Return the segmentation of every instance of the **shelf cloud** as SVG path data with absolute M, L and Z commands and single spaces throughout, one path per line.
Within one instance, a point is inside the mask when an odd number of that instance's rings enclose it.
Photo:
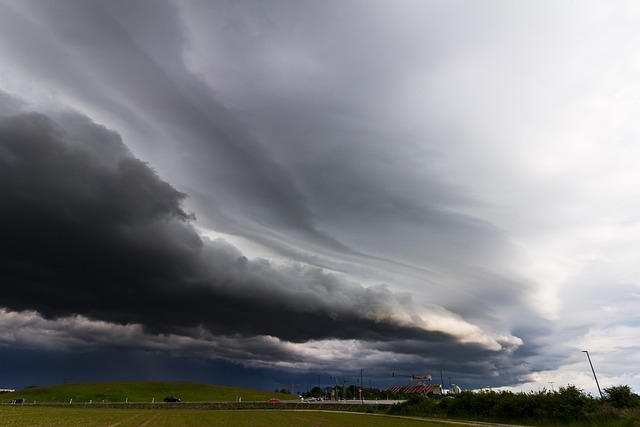
M 342 375 L 365 369 L 381 386 L 390 384 L 390 371 L 453 377 L 462 388 L 507 387 L 528 391 L 554 380 L 592 389 L 582 350 L 590 350 L 604 384 L 634 383 L 633 365 L 619 367 L 614 360 L 636 360 L 628 338 L 637 330 L 638 182 L 637 67 L 631 54 L 640 38 L 635 26 L 640 10 L 630 5 L 448 2 L 441 4 L 408 1 L 392 5 L 382 1 L 267 2 L 145 1 L 29 1 L 0 1 L 0 244 L 0 346 L 17 359 L 28 353 L 43 361 L 49 353 L 87 367 L 86 378 L 93 378 L 83 354 L 104 360 L 130 357 L 159 363 L 145 378 L 161 378 L 169 360 L 179 360 L 184 376 L 196 377 L 216 365 L 217 372 L 259 377 L 268 388 L 276 376 Z M 61 367 L 38 364 L 33 381 L 54 381 Z M 117 376 L 134 378 L 142 370 L 113 371 Z

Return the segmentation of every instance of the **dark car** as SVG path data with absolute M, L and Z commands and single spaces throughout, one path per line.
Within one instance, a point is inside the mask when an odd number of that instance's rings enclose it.
M 24 398 L 18 398 L 10 401 L 11 404 L 24 404 L 28 401 Z
M 182 401 L 178 398 L 174 396 L 168 396 L 163 399 L 164 402 L 180 402 Z

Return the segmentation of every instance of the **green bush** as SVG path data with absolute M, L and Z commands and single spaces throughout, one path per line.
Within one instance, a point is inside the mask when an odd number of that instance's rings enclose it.
M 624 408 L 631 408 L 640 406 L 640 397 L 636 394 L 632 393 L 630 387 L 625 385 L 621 385 L 604 389 L 604 396 L 607 402 L 611 404 L 613 407 L 621 409 Z
M 436 402 L 421 395 L 415 394 L 417 395 L 411 395 L 404 403 L 393 405 L 389 410 L 388 414 L 398 415 L 417 416 L 432 414 L 436 405 Z

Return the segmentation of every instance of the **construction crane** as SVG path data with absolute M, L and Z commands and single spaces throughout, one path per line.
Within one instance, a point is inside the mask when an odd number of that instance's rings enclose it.
M 433 378 L 429 375 L 398 374 L 397 375 L 397 376 L 402 377 L 409 377 L 412 381 L 416 381 L 420 385 L 424 387 L 425 386 L 425 382 L 433 380 L 431 379 Z M 396 378 L 396 374 L 392 372 L 392 377 Z

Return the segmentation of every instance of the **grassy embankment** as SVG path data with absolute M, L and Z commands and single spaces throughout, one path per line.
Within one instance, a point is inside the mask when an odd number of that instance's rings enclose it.
M 107 382 L 101 383 L 67 384 L 26 388 L 15 392 L 0 395 L 0 403 L 6 403 L 16 398 L 26 398 L 29 403 L 84 403 L 88 402 L 99 403 L 150 402 L 162 403 L 163 398 L 167 396 L 177 396 L 184 402 L 193 402 L 214 401 L 235 402 L 240 398 L 244 401 L 265 401 L 270 398 L 289 399 L 294 397 L 288 394 L 188 382 Z

